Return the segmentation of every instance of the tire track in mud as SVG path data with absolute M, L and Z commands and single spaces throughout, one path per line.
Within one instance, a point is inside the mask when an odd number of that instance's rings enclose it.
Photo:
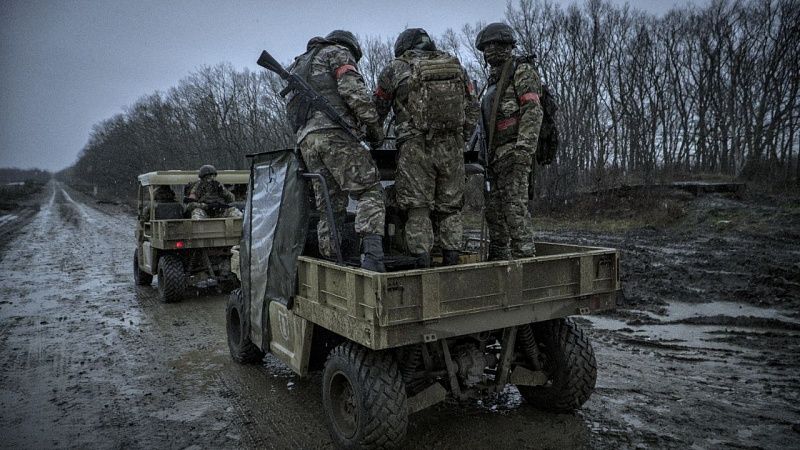
M 595 395 L 584 408 L 584 414 L 593 424 L 593 431 L 597 437 L 591 446 L 599 448 L 612 448 L 641 445 L 672 448 L 730 446 L 785 447 L 798 421 L 798 411 L 794 406 L 798 399 L 797 381 L 793 371 L 761 364 L 742 364 L 741 353 L 717 349 L 693 350 L 691 357 L 681 357 L 685 349 L 654 349 L 621 339 L 616 332 L 592 329 L 600 374 Z
M 8 434 L 10 446 L 14 443 L 36 447 L 98 444 L 87 435 L 71 436 L 72 430 L 87 426 L 101 414 L 91 396 L 109 390 L 109 383 L 105 379 L 104 354 L 114 343 L 114 330 L 97 330 L 104 325 L 102 313 L 98 318 L 97 312 L 103 308 L 92 296 L 103 286 L 112 286 L 121 275 L 107 260 L 113 259 L 114 249 L 110 243 L 122 236 L 113 234 L 99 240 L 98 231 L 87 224 L 90 213 L 102 218 L 99 213 L 81 209 L 57 183 L 50 183 L 51 197 L 31 224 L 21 231 L 20 239 L 12 243 L 1 263 L 3 276 L 14 283 L 8 283 L 4 293 L 18 294 L 18 300 L 0 312 L 6 318 L 20 318 L 9 334 L 14 342 L 5 341 L 2 351 L 5 373 L 3 385 L 13 384 L 27 401 L 18 400 L 13 421 L 21 425 Z M 9 405 L 5 390 L 2 396 L 4 411 Z M 103 275 L 98 281 L 92 282 L 89 277 Z M 23 290 L 13 287 L 21 284 L 29 287 Z
M 128 217 L 115 217 L 79 203 L 58 184 L 53 183 L 50 201 L 5 254 L 0 265 L 3 278 L 14 283 L 4 283 L 3 295 L 21 299 L 1 308 L 0 315 L 8 325 L 2 341 L 0 402 L 4 411 L 14 411 L 0 419 L 0 434 L 8 437 L 4 445 L 33 447 L 142 445 L 169 442 L 175 430 L 154 419 L 136 416 L 148 410 L 147 397 L 155 394 L 142 388 L 153 378 L 146 371 L 155 369 L 169 372 L 168 365 L 161 359 L 148 357 L 158 346 L 142 349 L 147 342 L 137 335 L 153 331 L 140 327 L 142 313 L 130 280 L 129 251 L 132 247 L 132 220 Z M 155 405 L 173 402 L 167 394 Z M 153 429 L 163 432 L 150 436 Z

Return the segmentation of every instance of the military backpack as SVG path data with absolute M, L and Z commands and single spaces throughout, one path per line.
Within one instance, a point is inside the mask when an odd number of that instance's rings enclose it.
M 555 156 L 557 152 L 559 144 L 559 132 L 556 120 L 556 114 L 559 108 L 555 97 L 547 85 L 542 85 L 542 93 L 540 97 L 540 103 L 543 111 L 543 115 L 539 135 L 536 157 L 537 163 L 544 165 L 550 164 Z
M 408 79 L 408 110 L 414 127 L 420 130 L 449 130 L 462 129 L 465 120 L 466 90 L 467 81 L 459 60 L 446 52 L 434 51 L 430 52 L 407 52 L 400 58 L 411 66 L 411 73 Z
M 295 133 L 306 123 L 312 111 L 312 102 L 310 97 L 300 94 L 294 90 L 289 92 L 286 104 L 287 117 Z M 314 48 L 299 56 L 296 59 L 289 69 L 290 72 L 297 75 L 304 80 L 308 81 L 312 64 L 310 64 L 321 48 L 321 46 L 315 46 Z

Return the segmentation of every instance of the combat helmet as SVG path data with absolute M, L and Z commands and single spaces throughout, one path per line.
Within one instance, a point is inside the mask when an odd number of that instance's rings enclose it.
M 394 45 L 394 53 L 395 57 L 399 57 L 408 50 L 413 49 L 417 49 L 431 51 L 436 50 L 435 44 L 425 30 L 421 28 L 408 28 L 399 34 Z
M 202 179 L 204 176 L 211 175 L 217 175 L 217 171 L 215 167 L 212 165 L 203 165 L 199 170 L 199 172 L 198 177 Z
M 351 50 L 356 61 L 357 62 L 362 58 L 362 51 L 357 39 L 351 32 L 344 30 L 334 30 L 324 38 L 328 40 L 344 46 Z
M 475 46 L 479 51 L 484 51 L 485 46 L 493 42 L 504 43 L 514 45 L 516 44 L 516 40 L 514 36 L 514 32 L 512 28 L 506 24 L 501 22 L 496 22 L 488 25 L 481 30 L 476 37 Z

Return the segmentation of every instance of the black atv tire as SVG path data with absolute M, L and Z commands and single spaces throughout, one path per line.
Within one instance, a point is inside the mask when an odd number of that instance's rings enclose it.
M 174 255 L 165 255 L 160 257 L 158 267 L 158 288 L 161 300 L 165 303 L 171 303 L 180 301 L 184 294 L 186 283 L 184 269 L 181 259 Z
M 152 285 L 153 275 L 147 273 L 143 271 L 139 268 L 138 255 L 138 250 L 135 250 L 134 255 L 133 264 L 134 280 L 136 285 L 143 286 L 147 286 Z
M 597 370 L 595 356 L 590 341 L 581 328 L 571 319 L 562 318 L 531 324 L 536 341 L 539 346 L 542 368 L 548 375 L 548 383 L 544 386 L 518 386 L 519 391 L 525 400 L 536 408 L 556 412 L 570 412 L 581 407 L 590 397 L 596 384 Z
M 244 314 L 244 306 L 241 293 L 241 289 L 235 289 L 230 293 L 226 307 L 226 320 L 227 340 L 229 349 L 232 359 L 241 364 L 251 364 L 260 363 L 266 354 L 258 348 L 250 339 L 247 324 L 247 318 Z
M 390 353 L 372 351 L 351 342 L 345 342 L 332 350 L 326 362 L 323 375 L 323 403 L 331 436 L 338 446 L 344 448 L 390 448 L 399 445 L 406 435 L 408 423 L 408 412 L 406 390 L 397 363 Z

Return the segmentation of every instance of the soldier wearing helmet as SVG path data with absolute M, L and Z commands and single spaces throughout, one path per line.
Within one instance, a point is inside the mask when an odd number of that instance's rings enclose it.
M 465 133 L 471 131 L 478 119 L 479 111 L 472 84 L 458 59 L 446 52 L 438 50 L 426 31 L 420 28 L 409 28 L 400 33 L 394 45 L 395 59 L 380 73 L 374 97 L 378 113 L 383 120 L 392 109 L 395 115 L 395 131 L 399 156 L 395 181 L 398 205 L 407 212 L 408 219 L 404 228 L 404 240 L 409 253 L 416 256 L 423 266 L 430 265 L 430 253 L 435 241 L 433 221 L 442 247 L 443 265 L 457 264 L 463 233 L 460 213 L 464 200 L 465 173 L 463 156 Z
M 486 63 L 491 67 L 487 90 L 481 101 L 481 116 L 486 142 L 486 153 L 487 175 L 492 187 L 486 195 L 486 217 L 490 235 L 489 260 L 495 260 L 536 256 L 527 203 L 529 175 L 535 155 L 543 112 L 540 104 L 541 82 L 534 65 L 534 57 L 519 57 L 512 54 L 516 43 L 513 30 L 505 23 L 491 23 L 478 33 L 475 45 L 483 54 Z
M 193 185 L 187 198 L 189 202 L 186 208 L 191 211 L 191 215 L 192 219 L 201 219 L 221 217 L 230 217 L 235 218 L 242 217 L 242 212 L 234 206 L 230 205 L 235 199 L 234 195 L 223 185 L 216 180 L 217 172 L 214 166 L 210 165 L 203 165 L 199 170 L 198 176 L 199 180 Z
M 287 109 L 299 127 L 296 131 L 296 136 L 303 159 L 309 171 L 325 176 L 339 237 L 343 234 L 348 196 L 352 196 L 357 203 L 355 229 L 361 240 L 361 267 L 370 270 L 384 272 L 382 239 L 384 232 L 385 211 L 383 192 L 377 167 L 369 154 L 344 131 L 324 114 L 311 108 L 294 107 L 295 97 L 289 97 Z M 341 117 L 355 129 L 364 128 L 367 141 L 375 148 L 379 147 L 384 139 L 382 127 L 374 105 L 357 66 L 362 54 L 359 43 L 351 32 L 336 29 L 324 38 L 315 37 L 308 42 L 307 51 L 295 59 L 289 71 L 305 79 L 317 92 L 324 96 Z M 320 214 L 318 225 L 319 252 L 325 257 L 331 258 L 335 255 L 330 225 L 326 214 Z M 314 185 L 317 210 L 325 211 L 325 197 L 316 179 Z

